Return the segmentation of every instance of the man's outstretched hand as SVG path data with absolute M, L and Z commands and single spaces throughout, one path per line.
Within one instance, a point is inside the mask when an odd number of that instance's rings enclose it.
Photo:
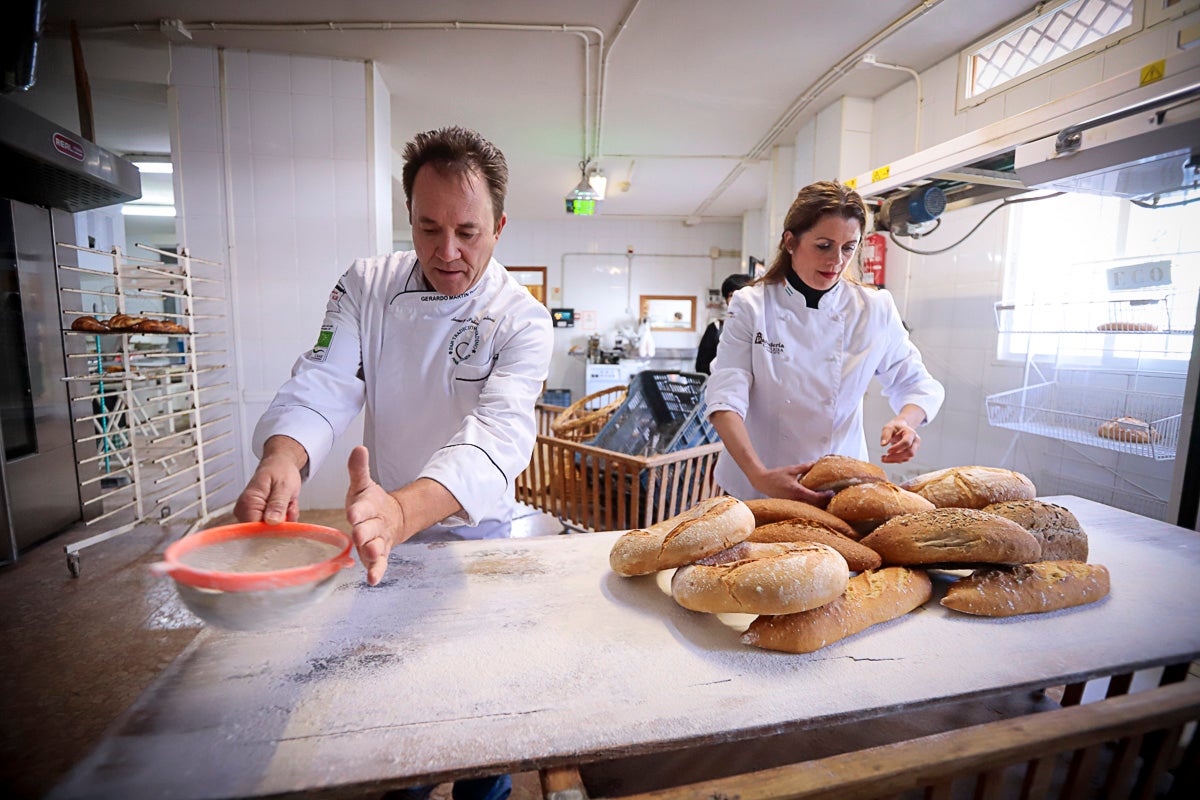
M 346 513 L 348 522 L 354 527 L 352 536 L 362 563 L 367 570 L 368 585 L 377 585 L 382 578 L 387 566 L 388 555 L 393 546 L 403 540 L 400 534 L 403 529 L 404 511 L 398 500 L 371 479 L 369 468 L 369 452 L 365 446 L 357 446 L 350 454 L 348 465 L 350 483 L 346 498 Z

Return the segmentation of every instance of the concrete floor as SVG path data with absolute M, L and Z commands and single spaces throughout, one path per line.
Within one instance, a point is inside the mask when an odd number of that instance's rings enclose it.
M 185 533 L 186 524 L 167 528 L 148 524 L 82 551 L 80 577 L 71 578 L 62 547 L 97 533 L 80 525 L 24 552 L 16 563 L 0 569 L 0 738 L 0 796 L 8 798 L 42 798 L 97 742 L 107 728 L 154 680 L 191 641 L 204 625 L 180 603 L 170 581 L 151 574 L 147 567 L 160 559 L 166 547 Z M 563 528 L 553 517 L 528 512 L 514 522 L 513 536 L 556 535 Z M 515 775 L 513 800 L 532 800 L 543 796 L 535 773 Z M 304 512 L 301 520 L 348 530 L 342 511 Z M 434 798 L 448 798 L 448 787 L 439 787 Z

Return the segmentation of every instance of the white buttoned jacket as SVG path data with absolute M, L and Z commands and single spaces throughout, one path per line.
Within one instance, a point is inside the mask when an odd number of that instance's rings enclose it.
M 550 313 L 494 259 L 471 290 L 452 298 L 428 289 L 413 251 L 357 260 L 332 291 L 316 346 L 297 360 L 290 380 L 281 388 L 255 428 L 252 447 L 259 456 L 267 437 L 284 433 L 302 443 L 309 455 L 308 475 L 316 472 L 337 438 L 366 404 L 364 442 L 370 450 L 372 475 L 386 490 L 395 490 L 423 476 L 445 485 L 463 507 L 463 513 L 442 523 L 453 537 L 482 538 L 506 535 L 513 512 L 515 479 L 528 464 L 536 434 L 534 407 L 546 377 L 554 342 Z
M 743 417 L 752 445 L 766 467 L 772 468 L 811 461 L 831 452 L 870 461 L 863 426 L 862 400 L 872 376 L 878 379 L 894 412 L 911 402 L 925 410 L 927 423 L 935 417 L 944 399 L 944 387 L 930 375 L 904 329 L 890 292 L 841 280 L 819 300 L 818 308 L 808 309 L 804 296 L 786 282 L 750 286 L 734 293 L 705 394 L 708 414 L 726 409 Z M 721 454 L 716 470 L 717 482 L 732 496 L 744 499 L 761 498 L 729 454 Z

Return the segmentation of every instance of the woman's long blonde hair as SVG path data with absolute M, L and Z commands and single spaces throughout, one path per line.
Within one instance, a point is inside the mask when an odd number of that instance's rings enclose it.
M 790 231 L 796 239 L 815 226 L 823 216 L 832 215 L 859 221 L 861 231 L 865 233 L 867 222 L 867 210 L 865 202 L 857 192 L 835 181 L 819 181 L 802 188 L 787 212 L 777 251 L 767 271 L 758 282 L 763 283 L 778 283 L 786 280 L 786 276 L 791 267 L 791 255 L 784 246 L 785 234 Z

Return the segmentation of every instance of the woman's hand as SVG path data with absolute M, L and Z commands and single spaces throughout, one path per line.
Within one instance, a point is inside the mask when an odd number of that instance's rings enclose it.
M 909 421 L 899 414 L 883 426 L 880 445 L 889 448 L 880 460 L 885 463 L 903 463 L 913 458 L 919 448 L 921 439 Z
M 834 492 L 816 492 L 803 487 L 799 481 L 812 466 L 812 461 L 803 464 L 791 465 L 763 471 L 752 479 L 752 485 L 758 491 L 769 497 L 802 501 L 821 508 L 826 507 Z

